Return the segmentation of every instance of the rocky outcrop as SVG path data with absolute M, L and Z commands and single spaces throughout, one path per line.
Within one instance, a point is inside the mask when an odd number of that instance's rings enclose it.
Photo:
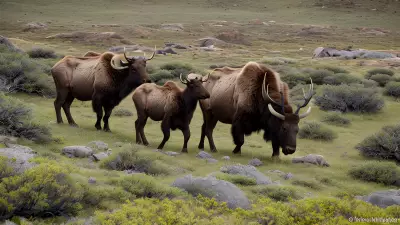
M 322 155 L 308 154 L 310 155 L 308 155 L 301 157 L 297 157 L 292 159 L 292 163 L 306 163 L 311 164 L 328 167 L 330 166 L 328 162 L 326 161 Z
M 257 184 L 271 184 L 273 183 L 271 179 L 260 172 L 253 166 L 249 165 L 244 165 L 238 164 L 236 165 L 230 165 L 221 167 L 220 171 L 224 173 L 231 174 L 235 174 L 244 176 L 256 179 Z
M 390 189 L 392 190 L 378 191 L 374 192 L 366 196 L 357 196 L 356 198 L 380 207 L 383 208 L 394 205 L 400 205 L 400 189 L 398 190 Z

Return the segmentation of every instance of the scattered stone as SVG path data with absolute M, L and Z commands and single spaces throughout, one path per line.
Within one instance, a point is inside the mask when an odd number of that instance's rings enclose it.
M 204 151 L 200 151 L 196 156 L 196 157 L 204 159 L 207 158 L 213 158 L 212 155 Z
M 268 172 L 274 173 L 285 174 L 285 173 L 279 170 L 268 170 Z
M 127 52 L 129 51 L 138 52 L 153 52 L 154 50 L 154 48 L 146 47 L 148 46 L 134 45 L 125 45 L 121 46 L 115 46 L 108 49 L 109 51 L 117 53 L 123 53 L 125 47 Z
M 381 191 L 377 191 L 370 194 L 366 196 L 356 196 L 356 198 L 380 207 L 383 208 L 394 205 L 400 205 L 400 189 L 398 190 L 391 189 L 389 190 Z
M 171 151 L 168 151 L 163 154 L 165 154 L 171 156 L 175 156 L 179 155 L 179 153 Z
M 0 135 L 0 143 L 5 143 L 3 144 L 10 143 L 15 144 L 17 143 L 17 139 L 16 137 L 6 136 Z
M 253 166 L 257 167 L 262 165 L 263 164 L 262 161 L 257 158 L 253 158 L 255 159 L 250 160 L 248 164 L 252 166 Z
M 93 141 L 89 143 L 88 144 L 87 146 L 95 150 L 104 151 L 108 149 L 108 144 L 105 143 L 101 141 Z
M 95 154 L 91 155 L 95 161 L 99 161 L 104 160 L 104 159 L 109 157 L 109 154 L 108 154 L 104 152 L 102 152 Z
M 283 177 L 285 180 L 292 179 L 293 178 L 293 174 L 292 173 L 288 173 L 283 176 Z
M 163 51 L 162 49 L 163 52 L 171 54 L 179 54 L 170 47 L 166 47 L 166 49 L 165 47 Z
M 212 158 L 208 158 L 205 160 L 209 163 L 214 164 L 212 163 L 216 163 L 219 161 L 217 160 Z
M 217 179 L 213 176 L 203 177 L 193 177 L 191 174 L 177 179 L 173 182 L 172 186 L 182 189 L 194 196 L 196 196 L 199 194 L 210 198 L 214 197 L 217 201 L 222 202 L 226 202 L 228 207 L 232 209 L 239 208 L 247 209 L 251 209 L 251 205 L 249 200 L 243 191 L 239 189 L 236 185 L 226 181 Z
M 36 156 L 36 154 L 31 148 L 23 146 L 17 145 L 13 145 L 13 147 L 4 148 L 0 148 L 0 156 L 3 156 L 8 158 L 9 165 L 13 168 L 15 173 L 21 173 L 28 169 L 33 167 L 35 164 L 28 161 L 32 158 Z
M 205 37 L 207 38 L 203 38 L 196 41 L 197 42 L 199 47 L 207 47 L 217 45 L 215 46 L 225 47 L 229 45 L 229 44 L 224 41 L 221 40 L 217 38 L 211 37 Z
M 23 29 L 24 32 L 40 30 L 43 30 L 48 28 L 48 25 L 40 22 L 32 22 L 27 24 L 26 24 Z
M 223 155 L 222 160 L 226 160 L 226 161 L 230 160 L 230 157 L 228 156 L 224 156 Z
M 188 48 L 187 46 L 175 43 L 165 43 L 165 46 L 168 47 L 179 49 L 188 49 Z
M 292 163 L 306 163 L 313 164 L 321 166 L 329 167 L 330 166 L 327 161 L 326 161 L 322 155 L 308 154 L 310 155 L 308 155 L 301 157 L 297 157 L 292 159 Z
M 71 158 L 73 157 L 82 158 L 88 157 L 92 155 L 93 153 L 93 149 L 87 146 L 67 146 L 62 149 L 62 154 L 63 154 Z
M 88 180 L 88 183 L 93 184 L 97 183 L 96 182 L 96 178 L 92 177 L 91 176 Z
M 265 185 L 272 184 L 272 183 L 271 179 L 260 172 L 253 166 L 249 165 L 245 165 L 238 164 L 234 165 L 230 165 L 221 167 L 220 171 L 225 173 L 232 174 L 237 174 L 253 178 L 257 179 L 256 180 L 257 184 L 267 184 Z
M 170 24 L 163 24 L 161 25 L 161 29 L 175 31 L 183 31 L 184 29 L 183 24 L 179 23 L 172 23 Z

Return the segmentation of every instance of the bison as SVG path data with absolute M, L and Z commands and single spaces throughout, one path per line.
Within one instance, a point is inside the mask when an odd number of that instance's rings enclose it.
M 135 121 L 136 137 L 136 143 L 147 145 L 149 144 L 144 133 L 144 127 L 149 116 L 154 121 L 162 121 L 161 128 L 164 136 L 162 142 L 159 144 L 158 149 L 162 149 L 170 136 L 170 129 L 174 130 L 178 129 L 181 130 L 184 136 L 184 143 L 181 151 L 187 153 L 187 144 L 190 137 L 190 131 L 189 126 L 199 99 L 205 99 L 211 97 L 207 90 L 203 87 L 202 83 L 207 81 L 209 76 L 191 79 L 183 78 L 181 73 L 180 78 L 181 82 L 186 85 L 186 89 L 182 89 L 174 82 L 168 81 L 162 86 L 154 84 L 144 84 L 139 87 L 133 92 L 132 99 L 137 111 L 137 120 Z
M 98 55 L 93 52 L 85 53 L 86 57 L 82 57 L 66 56 L 54 65 L 51 70 L 56 88 L 57 94 L 54 104 L 57 119 L 57 123 L 63 123 L 61 112 L 61 107 L 63 108 L 69 124 L 72 126 L 77 126 L 70 112 L 70 106 L 75 98 L 81 101 L 87 101 L 91 100 L 93 110 L 97 115 L 97 120 L 95 126 L 98 130 L 101 130 L 101 120 L 103 117 L 104 127 L 104 131 L 110 132 L 108 121 L 114 107 L 118 105 L 132 90 L 144 83 L 152 83 L 146 70 L 146 62 L 150 60 L 154 57 L 155 51 L 150 58 L 142 57 L 127 57 L 124 48 L 124 54 L 115 54 L 110 52 L 106 52 Z M 104 118 L 103 115 L 103 108 L 104 110 Z
M 226 67 L 214 69 L 209 78 L 208 82 L 203 84 L 210 94 L 210 99 L 200 100 L 200 105 L 202 112 L 204 121 L 201 131 L 201 136 L 198 148 L 204 151 L 204 142 L 205 136 L 207 136 L 211 151 L 216 152 L 217 150 L 214 143 L 212 133 L 218 121 L 227 124 L 231 124 L 231 132 L 235 146 L 233 153 L 236 154 L 241 153 L 241 148 L 244 142 L 244 136 L 247 136 L 254 132 L 264 131 L 264 140 L 267 141 L 271 140 L 272 144 L 273 152 L 272 156 L 279 156 L 280 150 L 280 146 L 285 155 L 294 153 L 296 149 L 296 138 L 299 128 L 298 126 L 299 120 L 309 115 L 311 111 L 311 107 L 303 114 L 299 114 L 300 109 L 306 106 L 309 102 L 314 94 L 311 80 L 310 92 L 306 95 L 304 93 L 304 104 L 298 106 L 297 110 L 293 114 L 293 110 L 289 103 L 289 90 L 288 85 L 280 80 L 279 74 L 263 65 L 253 62 L 248 62 L 241 68 L 232 68 Z

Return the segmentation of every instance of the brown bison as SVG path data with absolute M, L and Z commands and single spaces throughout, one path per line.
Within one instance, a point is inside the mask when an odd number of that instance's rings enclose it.
M 154 121 L 162 121 L 161 128 L 164 136 L 162 141 L 158 147 L 158 149 L 162 149 L 170 136 L 170 129 L 174 130 L 178 129 L 181 130 L 184 136 L 184 143 L 182 148 L 182 152 L 187 152 L 187 144 L 190 137 L 190 131 L 189 126 L 199 99 L 205 99 L 211 97 L 207 90 L 203 87 L 202 83 L 207 81 L 209 76 L 190 79 L 182 79 L 182 73 L 179 78 L 181 82 L 186 85 L 186 89 L 181 89 L 177 84 L 171 81 L 167 81 L 163 86 L 159 86 L 153 83 L 151 84 L 144 84 L 139 87 L 133 92 L 132 99 L 136 108 L 138 117 L 135 122 L 136 136 L 136 143 L 140 144 L 149 145 L 144 133 L 144 127 L 149 116 Z
M 298 126 L 299 120 L 307 116 L 311 112 L 311 108 L 303 114 L 299 114 L 300 109 L 306 106 L 309 102 L 314 94 L 312 87 L 312 80 L 310 91 L 307 96 L 304 93 L 305 103 L 298 106 L 297 110 L 293 113 L 293 109 L 289 104 L 289 90 L 288 85 L 280 80 L 279 74 L 268 68 L 255 62 L 248 62 L 243 68 L 228 68 L 230 67 L 217 68 L 211 73 L 208 82 L 203 84 L 210 94 L 210 99 L 200 100 L 200 105 L 203 115 L 204 122 L 202 126 L 200 142 L 198 148 L 203 150 L 205 135 L 208 138 L 211 151 L 215 152 L 217 151 L 214 143 L 212 133 L 218 121 L 227 124 L 231 124 L 231 133 L 236 146 L 232 153 L 241 153 L 241 148 L 244 142 L 244 136 L 247 136 L 256 131 L 264 130 L 264 141 L 272 140 L 272 144 L 273 152 L 272 156 L 279 156 L 279 148 L 282 147 L 282 151 L 285 155 L 294 153 L 296 149 L 296 138 L 299 128 Z
M 73 126 L 77 126 L 70 113 L 70 106 L 75 98 L 81 101 L 92 101 L 92 106 L 93 110 L 97 115 L 97 120 L 95 126 L 98 130 L 101 130 L 101 119 L 103 118 L 104 127 L 104 131 L 110 131 L 108 121 L 114 107 L 137 87 L 144 83 L 151 83 L 150 79 L 146 71 L 146 62 L 152 59 L 155 53 L 149 58 L 143 57 L 127 57 L 124 50 L 124 55 L 106 52 L 96 56 L 96 54 L 90 53 L 84 54 L 92 56 L 82 57 L 66 56 L 54 65 L 51 70 L 52 75 L 55 83 L 57 94 L 54 104 L 57 119 L 57 123 L 63 123 L 61 112 L 61 107 L 63 108 L 69 124 Z M 103 117 L 103 107 L 105 112 Z

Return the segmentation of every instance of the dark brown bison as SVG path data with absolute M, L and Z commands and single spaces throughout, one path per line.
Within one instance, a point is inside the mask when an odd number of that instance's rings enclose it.
M 52 75 L 56 86 L 57 94 L 54 104 L 57 119 L 57 123 L 63 123 L 61 112 L 61 107 L 63 108 L 69 124 L 73 126 L 77 126 L 70 113 L 70 106 L 75 98 L 81 101 L 92 101 L 92 106 L 93 110 L 97 115 L 97 120 L 95 126 L 98 130 L 101 130 L 101 119 L 103 118 L 104 126 L 104 131 L 110 131 L 108 121 L 114 107 L 137 87 L 145 83 L 151 83 L 150 79 L 146 71 L 146 62 L 150 60 L 154 57 L 154 53 L 150 58 L 142 57 L 127 57 L 124 50 L 124 54 L 115 54 L 110 52 L 106 52 L 99 55 L 90 52 L 86 54 L 89 57 L 82 57 L 66 56 L 54 65 L 51 70 Z M 103 108 L 105 113 L 103 117 Z
M 190 130 L 189 126 L 199 99 L 205 99 L 211 96 L 202 84 L 209 78 L 202 77 L 191 79 L 182 79 L 182 73 L 180 79 L 182 83 L 186 85 L 186 89 L 181 89 L 177 84 L 171 81 L 168 81 L 162 86 L 154 84 L 144 84 L 139 87 L 133 92 L 132 99 L 136 108 L 138 117 L 135 122 L 136 134 L 136 143 L 140 144 L 149 145 L 144 133 L 144 127 L 148 118 L 149 118 L 155 121 L 162 121 L 161 128 L 164 136 L 162 141 L 158 147 L 158 149 L 162 149 L 170 136 L 170 129 L 174 130 L 178 129 L 181 130 L 184 136 L 184 143 L 182 148 L 182 152 L 187 152 L 187 144 L 190 137 Z
M 305 100 L 304 104 L 298 106 L 297 110 L 293 113 L 293 109 L 289 104 L 289 90 L 288 85 L 280 80 L 279 74 L 263 65 L 253 62 L 249 62 L 242 68 L 231 68 L 227 67 L 214 69 L 210 76 L 209 81 L 203 84 L 210 94 L 210 99 L 200 100 L 200 105 L 203 115 L 204 122 L 202 126 L 201 137 L 198 147 L 200 149 L 204 149 L 204 140 L 206 135 L 208 139 L 211 151 L 216 152 L 217 150 L 214 143 L 212 133 L 218 121 L 227 124 L 231 124 L 231 133 L 236 146 L 232 153 L 241 153 L 241 148 L 244 142 L 244 136 L 250 135 L 252 132 L 264 130 L 264 139 L 267 141 L 271 140 L 272 144 L 273 152 L 272 156 L 279 156 L 279 148 L 282 147 L 282 151 L 285 155 L 294 153 L 296 149 L 296 139 L 299 128 L 298 126 L 299 120 L 307 116 L 311 111 L 311 107 L 303 114 L 299 114 L 300 109 L 308 104 L 314 94 L 312 87 L 312 80 L 310 91 L 307 96 L 303 95 Z

